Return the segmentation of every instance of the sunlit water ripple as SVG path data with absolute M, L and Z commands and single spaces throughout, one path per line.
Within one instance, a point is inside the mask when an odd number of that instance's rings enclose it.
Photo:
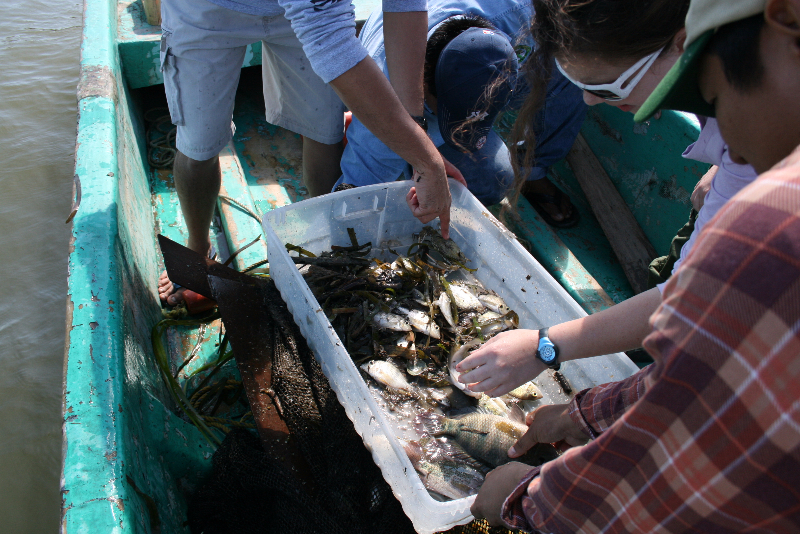
M 76 121 L 75 89 L 78 77 L 82 3 L 74 0 L 26 1 L 6 0 L 0 6 L 0 180 L 0 342 L 0 493 L 0 531 L 12 533 L 57 532 L 60 517 L 61 409 L 67 267 L 68 228 L 64 223 L 70 208 Z

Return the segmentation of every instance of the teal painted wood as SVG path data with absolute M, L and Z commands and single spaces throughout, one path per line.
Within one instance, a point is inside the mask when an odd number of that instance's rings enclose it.
M 612 106 L 598 105 L 589 109 L 582 133 L 614 183 L 659 255 L 666 255 L 672 238 L 688 219 L 690 208 L 689 196 L 697 181 L 708 170 L 709 165 L 682 158 L 683 150 L 697 138 L 699 126 L 693 116 L 667 111 L 659 118 L 640 125 L 634 125 L 631 114 L 622 112 Z M 581 223 L 573 229 L 553 229 L 558 237 L 585 269 L 591 274 L 614 301 L 619 302 L 633 296 L 633 292 L 578 183 L 567 163 L 563 161 L 553 166 L 550 176 L 569 196 L 581 215 Z M 552 253 L 543 245 L 535 254 L 539 257 Z M 522 212 L 523 225 L 537 225 Z M 565 252 L 555 252 L 563 257 Z
M 167 532 L 185 532 L 185 501 L 181 486 L 191 487 L 208 468 L 210 451 L 195 428 L 175 416 L 154 364 L 150 342 L 150 329 L 161 316 L 155 288 L 159 269 L 148 180 L 144 169 L 142 128 L 131 109 L 135 106 L 121 77 L 115 42 L 116 0 L 86 0 L 85 8 L 75 172 L 82 185 L 82 202 L 72 223 L 69 265 L 64 403 L 62 496 L 62 529 L 66 532 L 151 532 L 156 526 Z M 147 503 L 157 503 L 153 514 Z
M 513 217 L 507 217 L 506 223 L 520 241 L 531 253 L 577 302 L 587 313 L 592 314 L 612 306 L 616 303 L 589 271 L 585 268 L 549 225 L 542 220 L 527 200 L 521 198 L 518 203 L 516 212 Z M 496 208 L 494 215 L 498 215 Z

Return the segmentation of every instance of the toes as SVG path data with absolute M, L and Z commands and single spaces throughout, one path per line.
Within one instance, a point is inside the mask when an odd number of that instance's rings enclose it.
M 169 305 L 174 306 L 184 301 L 183 294 L 184 290 L 182 289 L 169 295 L 166 299 L 166 301 Z

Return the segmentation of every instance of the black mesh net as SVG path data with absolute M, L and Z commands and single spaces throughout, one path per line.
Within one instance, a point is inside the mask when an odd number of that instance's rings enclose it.
M 413 533 L 414 529 L 353 426 L 276 290 L 270 285 L 265 293 L 265 301 L 273 320 L 270 326 L 273 334 L 264 340 L 272 357 L 273 389 L 281 405 L 282 415 L 310 470 L 310 477 L 300 476 L 278 459 L 265 452 L 259 438 L 249 430 L 235 429 L 229 433 L 213 456 L 213 473 L 190 500 L 188 518 L 191 531 L 199 534 L 246 533 L 388 533 Z M 476 521 L 468 525 L 454 528 L 449 532 L 466 534 L 489 533 L 507 533 L 507 529 L 491 529 L 485 522 Z

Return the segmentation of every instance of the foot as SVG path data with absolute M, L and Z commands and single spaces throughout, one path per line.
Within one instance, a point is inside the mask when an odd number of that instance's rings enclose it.
M 175 306 L 184 301 L 183 296 L 184 288 L 176 288 L 170 280 L 166 271 L 165 271 L 159 276 L 158 291 L 160 300 L 170 306 Z
M 159 276 L 158 287 L 158 291 L 160 300 L 170 306 L 175 306 L 184 301 L 184 296 L 185 288 L 175 286 L 168 277 L 168 273 L 165 271 Z M 204 255 L 208 255 L 211 250 L 211 243 L 208 241 L 196 248 L 188 247 Z
M 572 217 L 575 209 L 568 196 L 563 194 L 547 177 L 541 179 L 528 181 L 523 186 L 521 192 L 523 196 L 548 214 L 553 221 L 560 222 L 568 220 Z M 547 202 L 536 195 L 545 195 L 557 198 L 560 196 L 560 203 Z

